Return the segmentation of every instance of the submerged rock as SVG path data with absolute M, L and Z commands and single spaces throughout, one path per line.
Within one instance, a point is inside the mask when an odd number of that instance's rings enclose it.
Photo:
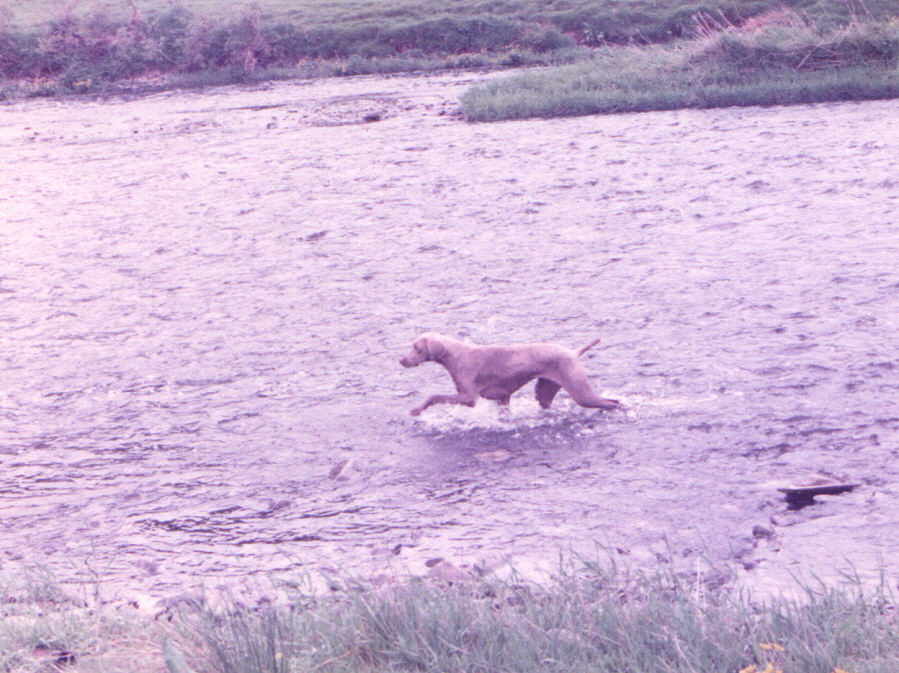
M 851 491 L 861 484 L 856 483 L 829 483 L 790 487 L 784 487 L 777 489 L 781 492 L 785 494 L 788 505 L 790 509 L 800 509 L 807 506 L 815 504 L 814 496 L 823 495 L 837 495 Z
M 752 534 L 754 538 L 770 538 L 774 536 L 775 532 L 772 527 L 761 524 L 754 525 L 752 530 Z
M 436 564 L 431 567 L 428 576 L 442 582 L 450 584 L 457 582 L 471 581 L 472 575 L 464 570 L 446 561 L 439 559 Z

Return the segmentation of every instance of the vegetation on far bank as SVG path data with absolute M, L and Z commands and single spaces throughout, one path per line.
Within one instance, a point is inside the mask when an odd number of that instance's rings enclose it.
M 74 599 L 52 581 L 26 577 L 0 585 L 0 669 L 10 672 L 67 671 L 73 673 L 135 671 L 181 673 L 346 673 L 394 671 L 475 673 L 484 671 L 551 672 L 694 673 L 701 670 L 728 673 L 891 673 L 899 669 L 899 631 L 896 627 L 894 598 L 884 580 L 879 587 L 812 585 L 798 598 L 776 598 L 760 603 L 734 588 L 660 570 L 653 575 L 610 572 L 588 562 L 570 567 L 545 583 L 534 584 L 513 575 L 507 579 L 467 576 L 455 567 L 449 574 L 375 584 L 329 579 L 329 590 L 317 594 L 284 584 L 277 587 L 282 600 L 220 601 L 210 606 L 200 594 L 152 616 L 125 605 L 114 606 Z
M 612 48 L 601 49 L 589 59 L 573 64 L 527 72 L 472 88 L 462 99 L 462 113 L 470 121 L 483 121 L 688 108 L 704 108 L 749 105 L 777 105 L 833 101 L 899 98 L 899 23 L 855 23 L 823 29 L 793 12 L 776 12 L 762 17 L 767 20 L 757 25 L 710 30 L 703 37 L 669 46 Z
M 612 45 L 660 45 L 693 38 L 707 31 L 744 27 L 760 16 L 786 8 L 820 31 L 835 31 L 862 20 L 884 23 L 899 11 L 893 0 L 593 0 L 457 0 L 439 5 L 403 0 L 374 3 L 359 0 L 325 3 L 315 0 L 260 0 L 250 5 L 209 0 L 133 0 L 127 4 L 106 0 L 59 3 L 55 0 L 24 0 L 0 5 L 0 98 L 196 86 L 287 78 L 469 68 L 485 68 L 582 62 L 585 69 L 617 68 L 618 63 L 591 60 L 595 50 Z M 694 60 L 689 67 L 699 70 L 710 66 Z

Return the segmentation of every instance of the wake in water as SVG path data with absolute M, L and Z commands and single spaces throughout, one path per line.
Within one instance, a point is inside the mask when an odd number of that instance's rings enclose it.
M 431 407 L 414 420 L 415 425 L 424 428 L 427 433 L 453 434 L 474 431 L 520 432 L 538 428 L 566 429 L 588 427 L 593 431 L 600 431 L 605 426 L 614 425 L 681 412 L 707 410 L 728 397 L 742 398 L 744 393 L 737 391 L 720 392 L 712 391 L 694 395 L 647 391 L 631 392 L 603 390 L 600 395 L 617 398 L 624 407 L 613 411 L 600 411 L 580 407 L 566 397 L 560 397 L 551 410 L 542 409 L 536 399 L 523 394 L 512 398 L 508 406 L 499 405 L 489 400 L 479 399 L 473 407 L 458 405 L 443 405 Z
M 567 398 L 558 399 L 551 410 L 542 409 L 536 399 L 521 395 L 511 398 L 508 406 L 499 405 L 489 400 L 479 399 L 473 407 L 458 405 L 445 405 L 430 408 L 420 415 L 418 422 L 430 431 L 437 433 L 456 433 L 470 431 L 484 431 L 515 432 L 536 428 L 563 428 L 589 421 L 593 424 L 620 422 L 620 418 L 634 419 L 635 415 L 626 398 L 617 397 L 626 407 L 620 410 L 604 412 L 580 407 Z

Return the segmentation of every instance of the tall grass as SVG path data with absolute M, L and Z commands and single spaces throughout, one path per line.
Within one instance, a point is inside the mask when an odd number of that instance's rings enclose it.
M 111 605 L 95 600 L 94 585 L 85 594 L 63 587 L 49 570 L 33 566 L 0 575 L 0 670 L 9 673 L 46 673 L 65 671 L 73 673 L 133 673 L 136 669 L 146 673 L 163 673 L 166 667 L 160 648 L 160 639 L 166 631 L 163 625 L 155 623 L 140 615 L 129 605 Z
M 899 670 L 899 634 L 893 621 L 893 599 L 883 587 L 866 594 L 858 585 L 847 590 L 810 586 L 801 600 L 777 599 L 759 605 L 742 593 L 684 582 L 666 573 L 624 579 L 589 565 L 576 572 L 559 576 L 550 585 L 474 580 L 448 586 L 418 579 L 386 588 L 357 585 L 344 586 L 315 601 L 304 600 L 290 607 L 209 612 L 187 623 L 205 655 L 197 659 L 211 670 L 229 673 L 312 671 L 330 672 L 391 671 L 447 672 L 526 671 L 607 671 L 639 673 L 748 672 L 779 669 L 791 673 L 886 673 Z
M 792 24 L 775 23 L 750 30 L 715 30 L 698 39 L 668 47 L 605 49 L 586 62 L 524 74 L 471 89 L 462 100 L 462 112 L 469 121 L 479 121 L 696 107 L 700 108 L 739 105 L 767 105 L 899 97 L 899 23 L 859 23 L 824 30 L 799 20 Z
M 276 592 L 287 598 L 274 602 L 259 599 L 253 606 L 238 600 L 183 603 L 153 617 L 128 607 L 80 597 L 61 587 L 49 573 L 34 570 L 0 577 L 0 670 L 16 673 L 50 672 L 163 673 L 374 673 L 392 671 L 475 673 L 499 671 L 662 673 L 774 673 L 895 673 L 899 668 L 899 633 L 895 619 L 896 602 L 885 581 L 872 588 L 850 581 L 839 586 L 807 585 L 799 597 L 758 600 L 729 586 L 663 570 L 640 574 L 590 563 L 571 562 L 552 579 L 536 583 L 514 576 L 503 581 L 494 576 L 443 581 L 433 578 L 413 578 L 386 584 L 329 579 L 327 593 L 276 585 Z

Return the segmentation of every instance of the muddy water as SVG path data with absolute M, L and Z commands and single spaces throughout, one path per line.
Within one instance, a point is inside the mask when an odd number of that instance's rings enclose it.
M 826 573 L 851 563 L 862 573 L 899 566 L 899 441 L 897 323 L 899 312 L 899 102 L 603 116 L 469 126 L 453 115 L 459 96 L 477 75 L 418 78 L 368 78 L 156 95 L 132 101 L 26 102 L 2 107 L 0 127 L 0 571 L 39 561 L 64 577 L 99 576 L 122 591 L 159 597 L 204 579 L 211 586 L 275 572 L 335 568 L 357 572 L 425 572 L 425 562 L 551 564 L 565 549 L 634 562 L 725 563 L 762 586 L 800 569 Z M 406 413 L 428 394 L 452 389 L 447 374 L 435 364 L 405 371 L 397 361 L 414 335 L 429 328 L 478 342 L 556 341 L 573 347 L 603 337 L 584 362 L 599 393 L 625 401 L 626 414 L 580 410 L 562 393 L 551 411 L 541 411 L 526 388 L 505 412 L 486 402 L 471 409 L 434 407 L 417 420 Z M 858 482 L 857 491 L 790 513 L 777 487 L 816 479 Z

